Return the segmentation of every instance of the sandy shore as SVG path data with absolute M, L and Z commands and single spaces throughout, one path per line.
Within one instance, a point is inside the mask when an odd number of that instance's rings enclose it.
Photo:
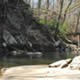
M 71 71 L 73 70 L 63 69 L 56 68 L 58 69 L 53 68 L 55 69 L 51 68 L 48 68 L 47 65 L 33 65 L 29 66 L 23 66 L 15 67 L 7 69 L 1 79 L 2 80 L 80 80 L 80 71 L 75 70 Z

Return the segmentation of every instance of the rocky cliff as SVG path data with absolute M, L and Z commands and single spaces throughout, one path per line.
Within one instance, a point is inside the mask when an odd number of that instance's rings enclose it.
M 48 28 L 45 25 L 41 24 L 40 24 L 33 18 L 32 13 L 29 9 L 29 5 L 26 5 L 24 1 L 22 0 L 17 0 L 19 1 L 13 0 L 8 0 L 5 2 L 1 2 L 4 4 L 0 4 L 0 6 L 3 8 L 0 8 L 1 12 L 0 13 L 0 18 L 1 16 L 0 20 L 1 24 L 0 22 L 0 46 L 2 47 L 1 50 L 4 49 L 6 49 L 2 51 L 7 52 L 5 51 L 9 52 L 13 50 L 24 50 L 28 52 L 50 52 L 55 51 L 56 47 L 54 47 L 59 45 L 61 47 L 59 44 L 64 44 L 60 42 L 62 41 L 58 41 L 55 45 L 55 41 L 56 42 L 53 36 L 50 32 Z

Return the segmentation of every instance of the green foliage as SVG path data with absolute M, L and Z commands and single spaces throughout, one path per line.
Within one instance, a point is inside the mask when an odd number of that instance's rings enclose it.
M 56 20 L 51 20 L 53 21 L 48 21 L 48 24 L 53 27 L 56 25 Z
M 48 22 L 46 18 L 43 19 L 42 20 L 41 18 L 40 23 L 44 24 L 48 24 L 46 23 Z
M 41 19 L 40 22 L 42 24 L 47 24 L 49 29 L 51 29 L 53 32 L 54 28 L 55 30 L 56 20 L 50 20 L 50 21 L 45 18 L 46 19 Z
M 72 32 L 71 28 L 67 22 L 66 20 L 63 25 L 61 22 L 59 25 L 59 33 L 57 34 L 64 35 L 65 35 Z M 49 20 L 43 19 L 39 21 L 41 22 L 39 23 L 46 24 L 47 24 L 49 29 L 51 29 L 54 33 L 56 26 L 56 20 Z
M 66 22 L 63 24 L 60 23 L 59 28 L 61 34 L 67 34 L 71 32 L 72 32 L 71 28 L 67 22 Z

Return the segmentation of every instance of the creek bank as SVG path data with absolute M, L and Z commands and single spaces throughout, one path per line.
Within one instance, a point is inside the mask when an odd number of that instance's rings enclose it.
M 60 64 L 64 64 L 66 61 L 69 61 L 70 63 L 69 62 L 67 67 L 60 67 L 60 65 L 56 67 L 54 66 L 53 68 L 53 66 L 49 68 L 48 65 L 37 65 L 23 66 L 9 68 L 4 72 L 2 77 L 1 80 L 23 80 L 21 79 L 28 80 L 34 80 L 32 79 L 37 80 L 45 80 L 43 79 L 52 80 L 56 80 L 54 79 L 61 80 L 59 79 L 64 80 L 73 80 L 71 79 L 75 80 L 79 80 L 80 78 L 80 56 L 75 57 L 74 60 L 73 58 L 71 63 L 71 60 L 71 59 L 66 60 L 62 61 L 62 63 L 60 61 L 58 63 L 56 62 L 58 65 L 59 63 L 60 62 Z
M 61 69 L 65 68 L 71 70 L 79 70 L 80 72 L 80 56 L 77 56 L 72 59 L 61 60 L 56 62 L 49 65 L 48 67 L 57 68 L 61 68 Z

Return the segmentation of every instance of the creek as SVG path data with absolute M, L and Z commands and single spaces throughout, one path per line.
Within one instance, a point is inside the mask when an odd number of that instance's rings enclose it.
M 80 52 L 66 52 L 68 53 L 64 52 L 66 53 L 58 52 L 54 52 L 52 54 L 51 52 L 47 53 L 45 56 L 41 56 L 40 58 L 35 57 L 37 58 L 31 57 L 33 58 L 21 57 L 9 57 L 1 59 L 0 57 L 0 68 L 7 67 L 19 66 L 26 65 L 43 65 L 50 64 L 51 63 L 59 60 L 68 58 L 72 58 L 78 55 L 80 55 Z

